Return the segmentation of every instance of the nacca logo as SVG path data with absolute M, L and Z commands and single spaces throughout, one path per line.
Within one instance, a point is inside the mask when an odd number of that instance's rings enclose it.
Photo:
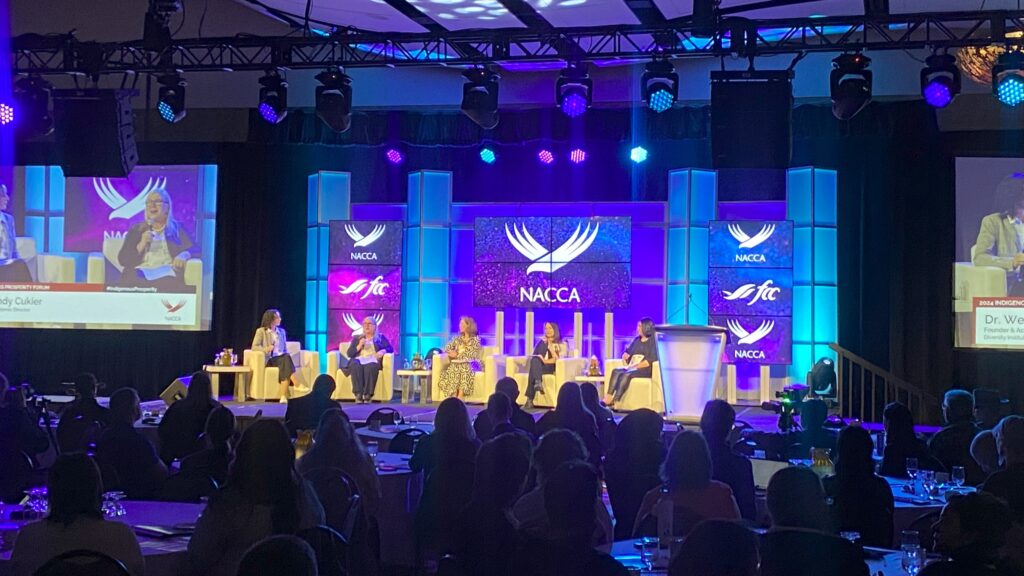
M 361 322 L 355 318 L 353 314 L 347 313 L 342 315 L 343 322 L 351 329 L 353 337 L 354 336 L 363 334 L 363 328 Z M 377 314 L 372 316 L 375 323 L 378 328 L 383 324 L 384 318 L 383 314 Z
M 385 289 L 389 286 L 389 283 L 383 282 L 383 276 L 379 275 L 371 280 L 363 279 L 356 280 L 349 285 L 344 287 L 339 286 L 339 292 L 344 295 L 357 294 L 363 291 L 363 295 L 358 299 L 362 300 L 372 295 L 383 297 Z
M 154 190 L 166 190 L 167 178 L 157 178 L 155 182 L 151 177 L 142 191 L 129 202 L 114 188 L 110 178 L 93 178 L 94 189 L 102 201 L 112 209 L 107 220 L 122 219 L 130 219 L 139 214 L 144 210 L 147 196 Z
M 769 279 L 764 281 L 760 286 L 751 283 L 745 284 L 733 291 L 721 291 L 725 300 L 732 301 L 744 299 L 751 297 L 746 306 L 751 306 L 760 301 L 774 301 L 782 289 L 778 287 L 773 287 L 773 281 Z
M 766 224 L 753 236 L 748 235 L 737 222 L 728 224 L 728 231 L 739 244 L 739 248 L 743 250 L 749 250 L 758 246 L 768 240 L 773 234 L 775 230 L 775 224 Z M 765 263 L 766 261 L 764 254 L 756 253 L 737 253 L 734 258 L 736 262 L 748 262 Z
M 345 232 L 354 242 L 354 247 L 359 248 L 365 248 L 369 246 L 379 239 L 384 233 L 386 229 L 386 225 L 376 225 L 370 233 L 366 235 L 361 234 L 355 226 L 348 223 L 345 227 Z M 351 259 L 364 261 L 371 260 L 377 260 L 377 252 L 365 251 L 363 252 L 350 252 Z
M 749 333 L 737 320 L 728 320 L 727 325 L 730 332 L 738 338 L 737 344 L 742 345 L 750 345 L 755 344 L 764 338 L 772 332 L 774 328 L 774 321 L 766 320 L 762 321 L 758 328 Z M 734 349 L 734 358 L 763 360 L 765 357 L 764 351 L 757 349 Z
M 172 304 L 166 300 L 161 300 L 162 305 L 163 305 L 168 313 L 172 314 L 180 310 L 185 306 L 186 302 L 185 300 L 181 300 L 176 304 Z
M 599 223 L 595 223 L 592 231 L 589 222 L 581 234 L 581 224 L 578 224 L 572 236 L 556 249 L 549 252 L 535 240 L 524 225 L 520 228 L 513 224 L 512 232 L 505 224 L 506 237 L 517 251 L 532 262 L 527 268 L 527 275 L 536 272 L 551 273 L 563 267 L 583 254 L 593 243 L 599 231 Z M 520 301 L 539 302 L 580 303 L 579 291 L 574 287 L 520 287 Z

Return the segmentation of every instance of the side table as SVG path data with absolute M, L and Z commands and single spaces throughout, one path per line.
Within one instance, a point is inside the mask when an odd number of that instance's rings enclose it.
M 246 365 L 204 365 L 203 370 L 210 375 L 212 387 L 212 391 L 214 398 L 219 400 L 219 378 L 220 374 L 234 374 L 234 388 L 233 399 L 237 402 L 242 402 L 246 400 L 250 380 L 252 372 L 250 367 Z
M 597 387 L 599 397 L 603 397 L 606 378 L 604 375 L 594 376 L 581 375 L 575 377 L 573 380 L 578 383 L 583 382 L 589 382 L 593 384 Z
M 427 403 L 430 389 L 431 389 L 431 370 L 407 370 L 404 369 L 395 371 L 395 375 L 399 378 L 401 389 L 401 402 L 405 405 L 413 395 L 414 381 L 419 381 L 420 395 L 419 404 L 424 405 Z

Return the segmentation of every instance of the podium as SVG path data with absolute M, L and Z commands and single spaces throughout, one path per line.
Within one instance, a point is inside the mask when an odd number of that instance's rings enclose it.
M 660 325 L 655 328 L 666 414 L 668 418 L 699 420 L 706 403 L 714 398 L 715 387 L 722 361 L 723 348 L 726 342 L 726 329 L 714 326 Z

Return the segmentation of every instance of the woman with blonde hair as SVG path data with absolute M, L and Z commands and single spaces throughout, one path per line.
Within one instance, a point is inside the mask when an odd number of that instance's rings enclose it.
M 453 397 L 461 399 L 472 394 L 474 383 L 474 372 L 479 370 L 479 362 L 482 350 L 475 321 L 470 316 L 462 316 L 459 322 L 459 335 L 455 337 L 444 347 L 444 351 L 448 356 L 450 363 L 443 370 L 438 383 L 440 389 L 446 397 Z

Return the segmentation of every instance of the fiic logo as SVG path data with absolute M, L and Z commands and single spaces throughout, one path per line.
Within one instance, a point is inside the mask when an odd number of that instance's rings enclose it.
M 580 231 L 581 224 L 578 224 L 576 229 L 572 236 L 556 249 L 549 252 L 535 240 L 524 225 L 517 227 L 514 223 L 512 231 L 505 225 L 506 238 L 520 254 L 534 262 L 527 267 L 527 274 L 538 272 L 551 273 L 563 267 L 583 254 L 593 243 L 597 236 L 600 224 L 596 222 L 592 232 L 589 222 L 581 236 Z
M 142 191 L 130 201 L 126 200 L 114 187 L 109 178 L 92 178 L 94 189 L 101 200 L 112 210 L 107 220 L 122 219 L 130 219 L 141 213 L 145 208 L 146 198 L 154 190 L 166 190 L 167 178 L 156 178 L 155 183 L 153 178 L 149 178 L 146 185 Z
M 751 283 L 745 284 L 733 291 L 722 290 L 724 299 L 730 301 L 745 299 L 752 296 L 746 306 L 752 306 L 758 302 L 774 302 L 783 288 L 773 286 L 773 281 L 769 279 L 764 281 L 760 286 Z
M 383 276 L 379 275 L 371 280 L 363 279 L 356 280 L 346 287 L 339 286 L 339 292 L 344 295 L 349 295 L 363 293 L 359 299 L 363 300 L 372 295 L 383 297 L 385 289 L 389 286 L 389 283 L 383 281 Z

